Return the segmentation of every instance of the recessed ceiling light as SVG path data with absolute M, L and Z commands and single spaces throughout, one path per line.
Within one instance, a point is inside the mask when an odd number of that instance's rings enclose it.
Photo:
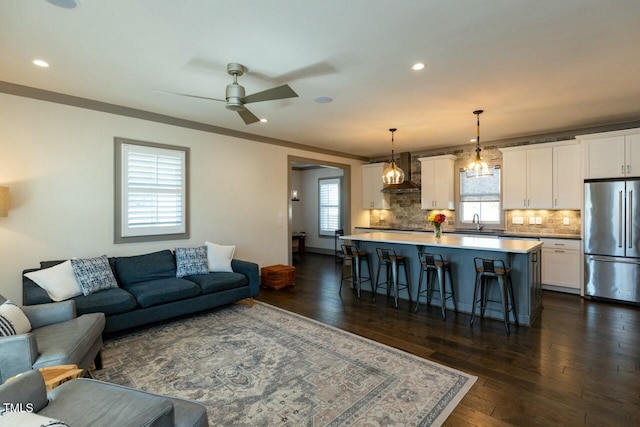
M 33 64 L 37 66 L 45 68 L 50 66 L 49 65 L 46 61 L 40 59 L 36 59 L 32 61 Z
M 320 96 L 315 98 L 315 102 L 318 103 L 329 103 L 333 101 L 333 98 L 326 96 Z
M 418 71 L 422 70 L 427 66 L 423 63 L 422 63 L 418 62 L 420 63 L 415 63 L 411 68 L 413 69 L 411 70 Z
M 68 9 L 73 9 L 78 7 L 79 5 L 77 1 L 75 0 L 45 0 L 48 2 L 53 5 L 63 8 Z
M 261 118 L 260 121 L 262 123 L 267 123 L 268 121 L 269 120 L 265 118 Z

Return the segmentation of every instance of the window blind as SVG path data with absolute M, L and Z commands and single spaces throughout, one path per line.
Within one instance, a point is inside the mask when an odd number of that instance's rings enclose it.
M 341 220 L 340 213 L 341 209 L 340 202 L 341 198 L 340 191 L 340 178 L 331 178 L 329 179 L 323 179 L 319 180 L 319 226 L 321 235 L 334 235 L 334 231 L 340 228 Z
M 123 236 L 134 236 L 160 234 L 182 233 L 185 229 L 185 159 L 184 152 L 146 146 L 124 145 L 123 150 L 123 203 Z

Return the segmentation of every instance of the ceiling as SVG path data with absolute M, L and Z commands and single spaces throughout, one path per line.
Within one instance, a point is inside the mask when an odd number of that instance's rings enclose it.
M 0 81 L 106 102 L 325 149 L 367 157 L 383 156 L 390 151 L 390 127 L 399 128 L 395 136 L 396 151 L 416 151 L 468 143 L 476 134 L 474 110 L 485 109 L 481 119 L 481 142 L 640 120 L 640 1 L 578 0 L 539 2 L 520 0 L 412 0 L 327 0 L 314 2 L 286 0 L 207 1 L 203 0 L 80 0 L 76 9 L 62 9 L 43 0 L 7 0 L 0 2 Z M 237 113 L 225 109 L 222 103 L 155 92 L 159 89 L 222 99 L 232 77 L 225 72 L 228 61 L 244 64 L 250 71 L 238 79 L 249 94 L 287 83 L 299 94 L 299 98 L 250 104 L 250 111 L 269 122 L 245 125 Z M 38 57 L 50 63 L 50 68 L 37 68 L 30 62 Z M 428 65 L 422 72 L 412 71 L 411 65 L 420 60 Z M 332 103 L 314 103 L 318 96 L 332 97 Z

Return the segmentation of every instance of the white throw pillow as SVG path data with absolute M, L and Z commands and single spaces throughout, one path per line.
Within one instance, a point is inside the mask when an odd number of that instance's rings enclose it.
M 22 309 L 9 300 L 6 300 L 0 307 L 0 336 L 7 336 L 23 334 L 31 331 L 32 327 L 29 320 L 24 313 Z
M 233 272 L 231 265 L 236 246 L 224 246 L 209 242 L 205 242 L 207 249 L 208 266 L 210 272 Z
M 29 412 L 8 411 L 6 412 L 0 413 L 0 427 L 14 427 L 18 426 L 23 427 L 40 427 L 44 426 L 49 427 L 69 427 L 67 424 L 52 418 L 39 415 L 35 413 Z
M 33 281 L 47 292 L 50 298 L 54 301 L 62 301 L 82 294 L 82 290 L 75 274 L 70 260 L 66 261 L 53 267 L 32 272 L 26 273 L 25 276 Z

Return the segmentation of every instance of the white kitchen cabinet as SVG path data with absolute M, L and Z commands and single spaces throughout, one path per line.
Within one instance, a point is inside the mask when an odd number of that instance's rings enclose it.
M 456 156 L 450 155 L 419 158 L 421 165 L 421 205 L 422 209 L 447 209 L 451 210 L 455 209 L 454 186 L 454 168 Z
M 387 163 L 375 163 L 373 164 L 367 164 L 362 166 L 362 181 L 363 209 L 390 209 L 390 197 L 388 193 L 382 193 L 383 185 L 382 176 Z
M 604 178 L 636 177 L 640 176 L 640 129 L 631 129 L 631 130 L 608 132 L 604 133 L 578 136 L 576 138 L 584 142 L 585 146 L 585 179 Z
M 514 147 L 501 149 L 503 156 L 503 174 L 502 178 L 503 186 L 503 195 L 502 200 L 504 209 L 553 209 L 553 151 L 552 147 L 528 146 L 526 147 Z
M 580 272 L 581 264 L 581 243 L 579 240 L 542 238 L 543 245 L 542 250 L 542 280 L 543 288 L 548 289 L 573 293 L 579 293 L 581 288 Z
M 565 145 L 553 145 L 553 209 L 564 209 L 581 210 L 583 201 L 583 178 L 581 164 L 581 154 L 580 145 L 575 140 Z

